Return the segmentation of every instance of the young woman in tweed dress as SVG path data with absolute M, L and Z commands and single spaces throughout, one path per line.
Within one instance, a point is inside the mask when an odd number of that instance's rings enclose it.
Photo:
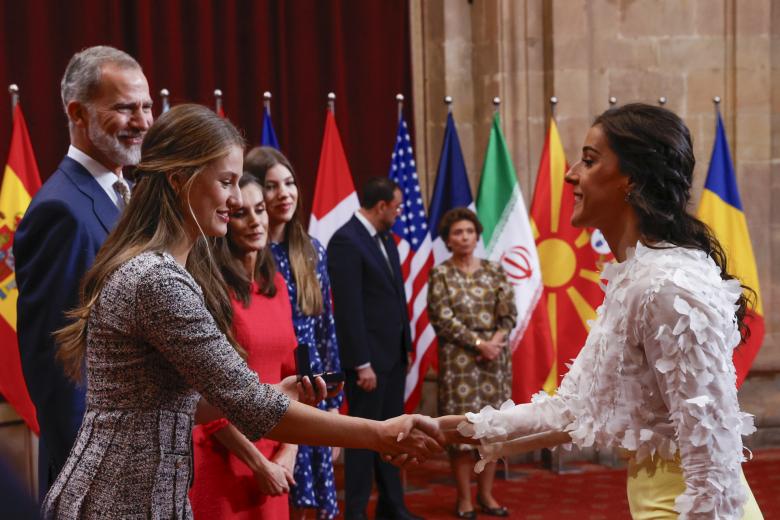
M 192 479 L 191 438 L 197 407 L 199 420 L 208 421 L 224 416 L 252 441 L 264 436 L 286 442 L 348 446 L 373 449 L 395 456 L 399 464 L 410 456 L 423 458 L 438 446 L 422 429 L 440 438 L 430 419 L 408 415 L 380 423 L 329 414 L 290 400 L 296 389 L 294 377 L 278 387 L 262 384 L 237 353 L 230 330 L 231 306 L 218 269 L 211 257 L 208 237 L 225 235 L 230 213 L 242 200 L 237 184 L 242 171 L 243 139 L 231 123 L 199 105 L 179 105 L 162 115 L 145 136 L 132 200 L 83 281 L 80 307 L 72 312 L 73 323 L 58 333 L 59 355 L 70 377 L 81 381 L 86 373 L 87 409 L 73 451 L 44 501 L 43 512 L 47 518 L 193 518 L 186 492 Z

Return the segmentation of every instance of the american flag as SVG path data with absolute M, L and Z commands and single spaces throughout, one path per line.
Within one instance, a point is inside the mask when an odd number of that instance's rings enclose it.
M 429 273 L 433 265 L 432 240 L 428 228 L 427 218 L 422 198 L 411 141 L 406 122 L 402 117 L 399 122 L 396 141 L 393 152 L 389 177 L 399 185 L 403 193 L 403 210 L 392 229 L 398 247 L 405 287 L 413 347 L 413 363 L 406 377 L 405 406 L 407 412 L 413 411 L 419 402 L 423 380 L 426 372 L 431 363 L 436 357 L 436 336 L 427 316 L 427 294 Z

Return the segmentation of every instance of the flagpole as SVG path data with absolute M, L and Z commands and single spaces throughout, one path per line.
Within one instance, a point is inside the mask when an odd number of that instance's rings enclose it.
M 403 106 L 404 98 L 403 94 L 399 93 L 395 96 L 395 98 L 397 103 L 398 119 L 399 123 L 401 121 L 403 113 Z
M 558 96 L 552 96 L 549 101 L 550 105 L 551 114 L 551 118 L 554 119 L 556 115 L 556 108 L 559 101 L 557 97 Z
M 610 96 L 608 100 L 609 106 L 610 108 L 614 107 L 617 103 L 618 99 L 614 96 Z
M 444 101 L 444 102 L 447 106 L 447 110 L 449 114 L 450 113 L 452 112 L 452 108 L 453 98 L 450 96 L 445 96 Z
M 11 98 L 11 110 L 12 118 L 13 120 L 13 115 L 15 108 L 19 101 L 19 88 L 17 84 L 10 84 L 8 88 L 9 93 Z
M 263 105 L 269 116 L 271 115 L 271 101 L 272 95 L 270 91 L 265 91 L 263 94 Z
M 716 116 L 720 109 L 721 98 L 720 96 L 716 96 L 713 98 L 714 108 L 715 106 Z
M 662 96 L 658 98 L 658 102 L 659 106 L 664 107 L 666 104 L 668 100 L 667 99 L 665 96 Z
M 215 89 L 214 91 L 215 103 L 215 112 L 219 114 L 222 110 L 222 94 L 223 96 L 221 89 Z
M 494 113 L 498 113 L 499 111 L 501 101 L 500 97 L 496 96 L 497 97 L 494 97 L 492 101 L 494 108 Z
M 170 104 L 169 100 L 170 92 L 167 88 L 163 88 L 160 90 L 161 102 L 162 105 L 161 108 L 162 113 L 164 113 L 170 109 Z
M 327 95 L 328 103 L 327 101 L 328 108 L 334 115 L 335 117 L 335 104 L 336 96 L 334 92 L 329 92 Z

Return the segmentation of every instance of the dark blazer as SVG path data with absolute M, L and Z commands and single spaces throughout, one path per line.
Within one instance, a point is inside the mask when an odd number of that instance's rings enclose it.
M 57 169 L 33 198 L 15 234 L 14 251 L 19 292 L 17 307 L 17 329 L 22 367 L 29 392 L 36 409 L 41 431 L 41 460 L 39 465 L 41 492 L 45 492 L 62 467 L 73 444 L 84 413 L 85 387 L 75 385 L 66 379 L 61 366 L 55 359 L 55 345 L 51 334 L 66 323 L 64 312 L 77 306 L 80 280 L 93 263 L 96 254 L 118 219 L 119 210 L 90 173 L 75 160 L 65 156 Z
M 410 332 L 403 281 L 397 248 L 393 240 L 384 234 L 384 244 L 393 270 L 392 274 L 377 244 L 360 221 L 354 216 L 335 233 L 328 244 L 328 265 L 334 300 L 334 312 L 342 367 L 351 369 L 370 362 L 375 372 L 389 371 L 398 361 L 406 365 L 406 355 L 411 349 Z

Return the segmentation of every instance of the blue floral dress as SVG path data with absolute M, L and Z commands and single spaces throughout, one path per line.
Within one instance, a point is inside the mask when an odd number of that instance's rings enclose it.
M 317 316 L 305 316 L 297 304 L 297 288 L 291 270 L 287 243 L 271 243 L 271 249 L 278 269 L 286 281 L 293 314 L 293 323 L 298 343 L 309 345 L 312 372 L 341 371 L 331 296 L 331 287 L 327 269 L 326 249 L 313 237 L 312 242 L 318 257 L 316 270 L 323 297 L 323 313 Z M 332 519 L 337 517 L 339 512 L 338 508 L 332 459 L 332 451 L 330 447 L 314 447 L 299 445 L 294 472 L 294 477 L 297 484 L 291 488 L 291 503 L 296 508 L 316 508 L 318 519 Z M 337 397 L 325 400 L 317 406 L 321 409 L 326 410 L 340 407 L 344 396 L 340 393 Z

